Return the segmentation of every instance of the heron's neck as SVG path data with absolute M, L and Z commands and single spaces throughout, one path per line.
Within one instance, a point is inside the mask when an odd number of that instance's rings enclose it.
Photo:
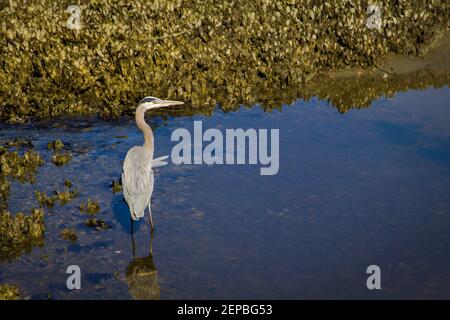
M 144 141 L 145 141 L 143 146 L 145 150 L 149 152 L 151 155 L 151 157 L 153 157 L 154 145 L 154 136 L 151 128 L 145 121 L 145 112 L 147 111 L 143 106 L 139 106 L 136 111 L 136 113 L 135 117 L 138 128 L 143 132 L 144 137 Z

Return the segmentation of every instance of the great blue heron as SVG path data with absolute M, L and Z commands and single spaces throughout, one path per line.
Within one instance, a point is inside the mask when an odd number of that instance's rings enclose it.
M 148 206 L 151 230 L 154 229 L 151 207 L 151 196 L 153 191 L 154 181 L 154 177 L 153 168 L 167 164 L 165 161 L 169 156 L 165 156 L 154 159 L 154 136 L 151 128 L 145 121 L 145 112 L 151 109 L 184 104 L 183 102 L 164 100 L 153 97 L 146 97 L 138 103 L 136 111 L 135 118 L 137 126 L 143 133 L 145 142 L 143 146 L 134 146 L 128 151 L 123 164 L 122 177 L 123 194 L 129 208 L 131 217 L 131 232 L 133 232 L 133 220 L 137 220 L 143 217 L 145 209 Z

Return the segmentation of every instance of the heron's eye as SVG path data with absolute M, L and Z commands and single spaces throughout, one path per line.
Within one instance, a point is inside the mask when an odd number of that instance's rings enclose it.
M 139 104 L 144 103 L 148 103 L 153 104 L 158 102 L 159 100 L 158 98 L 152 97 L 146 97 L 140 101 Z

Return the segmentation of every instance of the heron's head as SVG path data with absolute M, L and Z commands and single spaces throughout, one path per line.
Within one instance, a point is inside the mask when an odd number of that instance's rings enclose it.
M 179 101 L 165 100 L 150 96 L 144 98 L 138 103 L 138 107 L 143 106 L 146 110 L 164 107 L 184 104 L 185 103 Z

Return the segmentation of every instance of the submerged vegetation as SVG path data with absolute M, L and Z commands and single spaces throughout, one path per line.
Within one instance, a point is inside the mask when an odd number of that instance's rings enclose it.
M 4 284 L 0 284 L 0 300 L 15 300 L 19 298 L 20 296 L 20 291 L 18 287 L 13 285 Z
M 31 215 L 27 216 L 22 213 L 18 213 L 13 216 L 7 211 L 0 212 L 0 262 L 7 261 L 19 256 L 21 253 L 31 251 L 32 246 L 42 246 L 45 228 L 44 223 L 44 211 L 41 209 L 32 209 Z
M 12 215 L 8 210 L 8 200 L 10 192 L 10 184 L 14 179 L 22 183 L 34 183 L 36 171 L 38 167 L 42 166 L 44 162 L 40 155 L 31 150 L 21 150 L 32 147 L 31 141 L 16 139 L 5 142 L 4 146 L 0 146 L 0 262 L 7 261 L 20 255 L 21 253 L 30 251 L 33 246 L 39 245 L 43 245 L 43 238 L 45 229 L 44 222 L 44 213 L 42 209 L 32 209 L 29 216 L 19 213 Z M 13 147 L 17 149 L 13 151 L 8 149 Z
M 4 147 L 18 147 L 16 148 L 22 147 L 33 148 L 33 144 L 32 144 L 31 140 L 27 139 L 23 139 L 15 138 L 14 139 L 6 141 L 4 144 Z
M 72 181 L 71 181 L 68 179 L 67 178 L 64 182 L 64 185 L 68 188 L 72 188 L 73 184 Z
M 36 172 L 38 167 L 44 164 L 44 162 L 40 155 L 31 150 L 27 150 L 23 152 L 19 152 L 19 150 L 10 151 L 6 146 L 11 146 L 11 141 L 7 141 L 5 146 L 0 146 L 0 210 L 7 208 L 7 201 L 10 191 L 10 184 L 13 179 L 23 183 L 27 182 L 32 184 L 34 181 Z M 16 141 L 13 146 L 20 146 L 24 143 L 18 143 Z
M 64 228 L 60 233 L 60 237 L 64 239 L 72 242 L 76 242 L 78 239 L 77 233 L 75 229 L 71 228 L 72 229 L 66 228 Z
M 110 186 L 113 192 L 113 193 L 117 193 L 121 191 L 122 191 L 122 185 L 120 179 L 118 180 L 120 181 L 113 180 Z
M 245 0 L 217 2 L 197 0 L 116 1 L 98 0 L 80 3 L 82 29 L 72 30 L 65 27 L 70 15 L 66 10 L 70 2 L 51 0 L 24 0 L 22 4 L 10 7 L 13 1 L 0 7 L 0 55 L 2 59 L 0 66 L 0 120 L 17 122 L 63 115 L 97 115 L 107 118 L 133 113 L 136 102 L 143 96 L 151 95 L 176 99 L 188 102 L 186 108 L 175 110 L 171 114 L 211 113 L 217 105 L 228 112 L 240 105 L 261 104 L 267 111 L 298 98 L 308 99 L 323 93 L 315 78 L 318 74 L 347 67 L 373 67 L 379 63 L 380 58 L 390 53 L 422 56 L 441 32 L 447 29 L 449 8 L 448 2 L 443 0 L 425 1 L 377 1 L 382 10 L 382 25 L 380 30 L 366 28 L 368 0 L 347 0 L 330 3 L 312 0 Z M 373 94 L 363 98 L 349 89 L 349 104 L 341 99 L 329 98 L 343 110 L 355 106 L 364 106 L 370 98 L 386 94 L 385 87 L 366 82 Z M 445 73 L 437 77 L 425 78 L 421 85 L 449 84 L 449 74 Z
M 69 152 L 63 153 L 60 151 L 64 148 L 64 144 L 61 140 L 57 139 L 48 143 L 47 147 L 50 151 L 51 150 L 55 151 L 55 153 L 52 157 L 52 162 L 57 166 L 61 166 L 71 161 L 72 157 L 71 153 Z
M 37 168 L 43 164 L 44 162 L 40 156 L 40 155 L 31 150 L 25 151 L 22 155 L 17 151 L 10 151 L 4 147 L 0 147 L 0 171 L 3 176 L 10 177 L 18 180 L 21 182 L 28 182 L 32 183 L 34 179 Z
M 56 203 L 56 201 L 59 201 L 61 206 L 63 206 L 70 202 L 79 196 L 79 192 L 76 190 L 70 190 L 72 187 L 72 182 L 69 180 L 64 180 L 64 190 L 55 190 L 53 196 L 47 196 L 47 194 L 38 190 L 35 191 L 35 195 L 38 202 L 41 208 L 45 206 L 45 207 L 52 208 Z
M 0 146 L 0 263 L 10 261 L 18 257 L 23 253 L 31 251 L 33 247 L 44 245 L 45 221 L 45 214 L 44 209 L 49 208 L 53 208 L 58 202 L 62 207 L 72 201 L 79 196 L 79 192 L 73 188 L 73 184 L 69 179 L 64 180 L 63 186 L 54 191 L 54 195 L 48 196 L 45 192 L 38 190 L 34 190 L 35 196 L 40 208 L 31 208 L 31 215 L 26 215 L 21 212 L 12 214 L 8 211 L 8 203 L 12 181 L 34 184 L 35 178 L 38 168 L 44 164 L 44 160 L 40 155 L 32 150 L 33 146 L 30 139 L 16 139 L 12 140 L 8 140 Z M 62 238 L 76 242 L 76 230 L 69 229 L 60 233 Z M 92 202 L 89 198 L 86 209 L 88 213 L 98 213 L 99 207 L 97 203 Z M 48 149 L 55 150 L 59 150 L 63 147 L 63 143 L 58 140 L 48 143 Z M 107 224 L 100 220 L 94 219 L 94 224 L 103 228 L 107 228 Z
M 57 166 L 61 166 L 71 161 L 72 157 L 71 153 L 57 153 L 52 156 L 52 162 Z
M 38 190 L 35 191 L 35 195 L 40 207 L 43 208 L 43 207 L 52 208 L 54 207 L 57 201 L 59 201 L 61 206 L 63 206 L 70 202 L 79 196 L 79 192 L 76 190 L 68 190 L 69 187 L 66 186 L 66 189 L 61 191 L 62 190 L 55 190 L 53 196 L 47 196 L 47 194 Z
M 102 229 L 107 229 L 110 227 L 109 226 L 105 221 L 100 218 L 95 217 L 99 214 L 100 210 L 100 207 L 97 201 L 92 199 L 88 198 L 87 202 L 82 204 L 81 204 L 79 208 L 81 212 L 87 213 L 90 217 L 91 218 L 86 219 L 85 224 L 89 227 L 97 229 L 97 230 Z
M 58 151 L 63 149 L 64 145 L 64 144 L 61 140 L 57 139 L 48 143 L 47 147 L 48 149 Z
M 4 141 L 0 147 L 0 263 L 10 261 L 23 253 L 31 251 L 33 247 L 44 245 L 45 221 L 45 214 L 44 209 L 53 209 L 58 202 L 60 206 L 66 205 L 80 196 L 79 191 L 73 188 L 73 182 L 66 178 L 61 186 L 54 190 L 52 195 L 48 195 L 43 191 L 35 188 L 34 192 L 39 208 L 32 208 L 30 216 L 19 212 L 12 215 L 8 210 L 8 203 L 12 181 L 34 184 L 36 174 L 39 167 L 45 164 L 41 155 L 32 150 L 33 146 L 30 139 L 15 139 Z M 80 211 L 88 213 L 91 217 L 85 221 L 86 226 L 98 229 L 105 229 L 109 228 L 108 224 L 101 219 L 95 217 L 100 211 L 100 207 L 97 201 L 88 198 L 86 203 L 80 204 Z M 73 241 L 77 241 L 76 229 L 63 229 L 60 234 L 61 238 Z M 47 149 L 56 151 L 57 156 L 64 146 L 63 141 L 55 140 L 48 143 Z
M 93 228 L 97 230 L 104 229 L 109 229 L 110 227 L 103 219 L 99 218 L 91 217 L 93 218 L 86 219 L 85 223 L 86 225 L 87 226 Z
M 38 190 L 36 190 L 35 193 L 35 195 L 40 207 L 43 208 L 44 206 L 48 208 L 53 208 L 56 202 L 56 198 L 55 196 L 51 197 L 47 196 L 45 192 L 42 192 Z
M 66 190 L 62 191 L 55 191 L 55 195 L 58 200 L 59 200 L 61 205 L 64 205 L 70 202 L 74 199 L 79 196 L 79 192 L 75 190 Z
M 80 211 L 88 214 L 93 216 L 99 213 L 100 211 L 100 207 L 97 201 L 89 198 L 86 203 L 81 204 L 79 208 L 80 208 Z

